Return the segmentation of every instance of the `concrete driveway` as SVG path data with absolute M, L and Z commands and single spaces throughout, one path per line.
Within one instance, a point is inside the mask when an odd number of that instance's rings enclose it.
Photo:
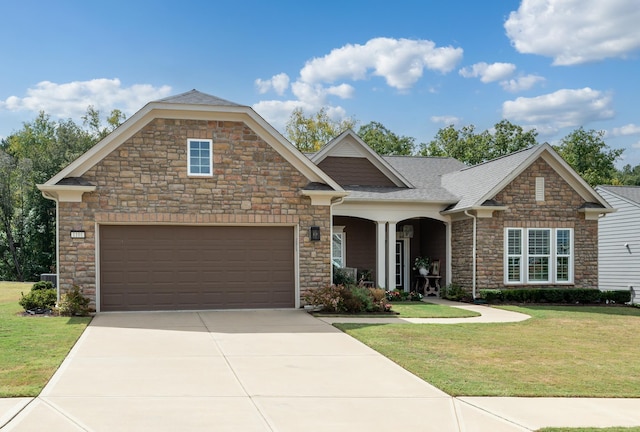
M 423 431 L 521 431 L 525 429 L 464 402 L 454 399 L 408 372 L 381 355 L 322 321 L 298 310 L 280 311 L 221 311 L 100 314 L 93 321 L 39 397 L 35 399 L 9 423 L 5 430 L 90 431 L 270 431 L 379 431 L 400 430 Z

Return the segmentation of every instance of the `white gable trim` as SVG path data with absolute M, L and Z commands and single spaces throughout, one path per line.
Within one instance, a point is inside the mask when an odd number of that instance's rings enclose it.
M 254 131 L 286 160 L 290 163 L 311 182 L 317 182 L 326 184 L 337 191 L 344 191 L 339 185 L 306 157 L 261 117 L 249 107 L 239 106 L 225 106 L 195 105 L 158 102 L 151 102 L 141 109 L 105 138 L 49 180 L 44 185 L 54 186 L 61 180 L 68 177 L 80 177 L 130 138 L 152 120 L 160 118 L 171 119 L 210 120 L 239 121 L 243 122 Z
M 515 179 L 535 161 L 540 157 L 547 162 L 586 202 L 595 202 L 601 204 L 605 208 L 599 209 L 601 214 L 612 211 L 610 205 L 559 156 L 548 143 L 544 143 L 537 148 L 529 157 L 499 183 L 479 200 L 477 201 L 476 205 L 480 205 L 487 200 L 491 199 Z M 460 211 L 465 209 L 458 209 L 455 211 Z
M 396 170 L 370 147 L 352 130 L 348 129 L 325 145 L 323 148 L 312 156 L 311 161 L 317 165 L 323 161 L 326 157 L 350 157 L 365 158 L 371 163 L 397 186 L 411 188 L 415 187 L 400 173 Z

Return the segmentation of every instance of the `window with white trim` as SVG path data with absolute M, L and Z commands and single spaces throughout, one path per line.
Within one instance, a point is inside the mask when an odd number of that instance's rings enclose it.
M 200 139 L 188 139 L 188 176 L 203 176 L 212 177 L 212 140 Z
M 573 230 L 569 228 L 505 228 L 504 260 L 505 284 L 573 283 Z
M 346 262 L 345 251 L 345 239 L 344 226 L 333 226 L 332 241 L 332 262 L 334 266 L 341 268 L 345 267 Z

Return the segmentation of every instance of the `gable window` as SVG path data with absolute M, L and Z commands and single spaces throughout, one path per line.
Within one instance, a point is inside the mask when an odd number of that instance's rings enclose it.
M 212 140 L 194 139 L 188 139 L 188 176 L 212 176 Z
M 573 230 L 565 228 L 554 229 L 550 228 L 506 228 L 505 233 L 505 284 L 512 284 L 567 283 L 573 283 Z

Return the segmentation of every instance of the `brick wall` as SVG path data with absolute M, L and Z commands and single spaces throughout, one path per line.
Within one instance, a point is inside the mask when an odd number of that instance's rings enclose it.
M 330 283 L 330 211 L 328 206 L 311 206 L 309 198 L 300 195 L 299 190 L 308 184 L 308 180 L 242 122 L 157 119 L 152 121 L 82 176 L 97 186 L 95 193 L 84 194 L 82 203 L 59 203 L 60 257 L 59 261 L 60 285 L 63 291 L 75 284 L 80 285 L 95 304 L 96 258 L 95 254 L 96 224 L 107 223 L 222 224 L 285 224 L 299 227 L 299 262 L 301 291 Z M 187 177 L 187 142 L 188 138 L 213 139 L 213 177 Z M 318 242 L 309 241 L 309 227 L 313 225 L 321 227 L 322 239 Z M 68 237 L 70 229 L 82 229 L 86 231 L 86 239 L 73 240 Z
M 583 288 L 598 288 L 597 261 L 598 242 L 597 237 L 597 220 L 585 220 L 584 215 L 578 211 L 584 201 L 573 188 L 542 159 L 538 160 L 493 198 L 500 204 L 508 206 L 508 210 L 494 212 L 493 218 L 477 218 L 477 288 L 497 288 L 504 287 L 503 253 L 504 245 L 504 227 L 541 228 L 574 228 L 574 284 L 570 287 Z M 453 282 L 470 290 L 472 285 L 471 272 L 472 220 L 465 220 L 452 223 L 452 260 Z M 535 177 L 545 177 L 545 199 L 542 203 L 535 200 Z M 528 286 L 518 285 L 516 287 L 541 287 L 541 285 Z

